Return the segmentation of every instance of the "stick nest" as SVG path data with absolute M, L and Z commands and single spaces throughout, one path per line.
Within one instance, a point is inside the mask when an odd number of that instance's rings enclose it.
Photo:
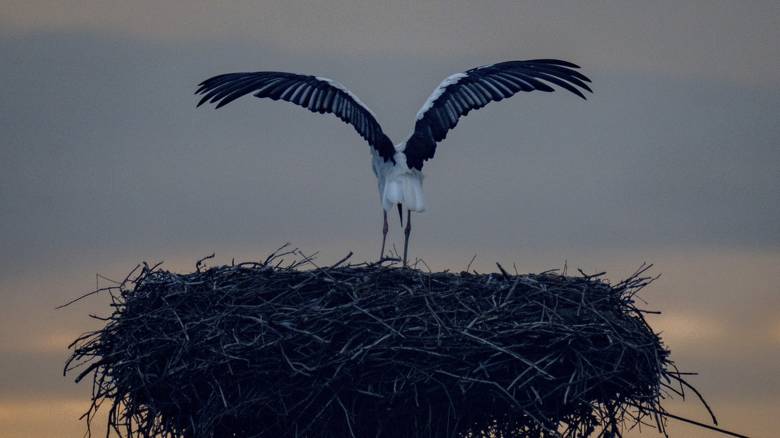
M 104 402 L 108 407 L 108 431 L 127 437 L 237 437 L 398 438 L 477 436 L 518 437 L 619 436 L 624 428 L 643 421 L 664 430 L 660 401 L 674 382 L 681 389 L 684 382 L 669 358 L 669 353 L 635 305 L 634 295 L 653 279 L 644 276 L 647 266 L 620 283 L 610 284 L 597 275 L 564 276 L 553 271 L 519 276 L 502 271 L 494 274 L 429 272 L 389 266 L 385 263 L 317 267 L 310 258 L 284 263 L 285 253 L 275 253 L 264 262 L 215 267 L 181 275 L 145 265 L 116 287 L 106 288 L 112 298 L 113 314 L 105 318 L 105 327 L 79 337 L 65 371 L 79 370 L 78 380 L 93 376 L 92 406 L 85 415 L 88 426 Z

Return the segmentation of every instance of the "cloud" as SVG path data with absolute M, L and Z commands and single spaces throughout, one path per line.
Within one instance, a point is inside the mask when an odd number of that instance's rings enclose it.
M 773 339 L 776 343 L 780 344 L 780 321 L 776 321 L 770 327 L 768 331 L 770 335 L 771 339 Z
M 0 399 L 0 431 L 5 438 L 51 437 L 73 437 L 82 436 L 86 430 L 85 424 L 78 418 L 87 410 L 89 403 L 86 398 L 76 399 L 49 398 L 44 396 L 39 398 L 23 400 L 15 399 Z M 94 431 L 105 431 L 105 423 L 100 416 L 93 426 Z
M 732 329 L 724 321 L 712 316 L 699 315 L 687 313 L 665 313 L 657 318 L 653 318 L 653 326 L 656 331 L 660 331 L 666 344 L 674 349 L 681 348 L 688 348 L 695 346 L 707 350 L 729 343 L 728 334 Z
M 774 1 L 754 1 L 735 10 L 730 1 L 655 2 L 646 4 L 583 4 L 557 1 L 529 3 L 507 0 L 478 5 L 465 0 L 415 2 L 389 1 L 373 6 L 357 0 L 337 0 L 321 3 L 299 0 L 271 2 L 233 1 L 227 4 L 204 1 L 165 1 L 140 0 L 132 3 L 91 0 L 64 3 L 51 0 L 22 1 L 6 0 L 0 4 L 5 13 L 0 18 L 0 28 L 6 36 L 38 32 L 91 32 L 103 35 L 132 37 L 148 41 L 242 41 L 283 52 L 311 55 L 326 52 L 336 56 L 384 54 L 413 54 L 431 57 L 458 57 L 480 53 L 488 61 L 494 58 L 554 56 L 576 58 L 586 65 L 603 70 L 660 73 L 675 77 L 688 76 L 713 78 L 750 84 L 778 84 L 776 72 L 780 65 L 773 48 L 778 36 Z
M 4 354 L 23 353 L 58 353 L 62 354 L 70 343 L 74 341 L 81 334 L 77 332 L 63 332 L 54 327 L 50 327 L 51 331 L 43 334 L 39 334 L 28 337 L 22 341 L 18 333 L 11 335 L 15 338 L 13 342 L 0 337 L 0 349 Z
M 719 427 L 753 437 L 770 437 L 776 430 L 776 412 L 780 412 L 780 399 L 776 397 L 762 398 L 753 398 L 748 394 L 739 397 L 708 399 L 719 421 Z M 707 424 L 712 424 L 711 420 L 704 407 L 699 403 L 694 394 L 688 394 L 688 398 L 684 401 L 678 399 L 666 401 L 665 407 L 672 413 Z M 672 419 L 668 423 L 669 436 L 675 437 L 698 438 L 710 438 L 718 435 L 717 433 Z M 643 428 L 644 434 L 633 431 L 623 436 L 627 438 L 643 438 L 660 436 L 652 429 Z
M 7 91 L 0 128 L 8 134 L 0 149 L 0 199 L 3 203 L 0 243 L 11 250 L 0 255 L 0 270 L 11 268 L 14 259 L 31 261 L 43 254 L 59 253 L 62 260 L 74 250 L 114 252 L 119 248 L 155 255 L 168 248 L 261 242 L 269 247 L 294 238 L 300 245 L 360 239 L 361 246 L 375 245 L 381 218 L 366 144 L 336 118 L 316 117 L 297 107 L 247 98 L 218 111 L 194 108 L 193 86 L 207 75 L 237 68 L 286 68 L 329 75 L 344 81 L 374 108 L 395 140 L 403 140 L 418 105 L 455 62 L 414 56 L 308 56 L 270 51 L 247 44 L 232 45 L 176 43 L 154 44 L 106 36 L 55 34 L 0 41 L 0 50 L 14 61 L 0 72 L 0 80 L 17 85 Z M 510 248 L 633 247 L 640 245 L 737 245 L 770 248 L 780 246 L 779 206 L 773 199 L 780 180 L 774 165 L 780 158 L 776 143 L 780 130 L 772 115 L 780 111 L 780 93 L 712 82 L 637 75 L 599 75 L 594 97 L 585 103 L 563 94 L 529 94 L 470 114 L 440 147 L 436 158 L 425 167 L 430 210 L 415 221 L 414 244 L 417 248 L 447 245 L 478 250 L 481 246 Z

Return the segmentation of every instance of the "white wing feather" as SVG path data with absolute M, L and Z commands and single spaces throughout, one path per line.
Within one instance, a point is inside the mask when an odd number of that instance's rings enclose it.
M 422 119 L 424 115 L 432 106 L 436 100 L 442 95 L 446 88 L 450 85 L 455 84 L 461 79 L 467 76 L 467 74 L 462 72 L 451 75 L 442 81 L 436 89 L 432 93 L 417 113 L 416 118 L 418 120 Z

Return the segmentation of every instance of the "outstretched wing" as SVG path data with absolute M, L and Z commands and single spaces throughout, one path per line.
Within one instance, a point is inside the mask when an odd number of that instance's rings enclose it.
M 395 149 L 390 139 L 386 136 L 371 110 L 346 88 L 337 82 L 326 78 L 282 72 L 248 72 L 223 74 L 208 79 L 199 84 L 196 94 L 204 95 L 197 106 L 207 103 L 217 103 L 216 108 L 220 108 L 236 99 L 250 93 L 259 98 L 269 98 L 273 100 L 283 100 L 303 107 L 313 112 L 335 114 L 343 121 L 352 125 L 355 129 L 385 160 L 393 160 Z
M 581 90 L 592 91 L 586 83 L 591 81 L 584 75 L 576 71 L 577 65 L 564 61 L 552 59 L 535 59 L 537 60 L 510 61 L 479 67 L 449 76 L 438 86 L 418 112 L 414 131 L 407 142 L 405 153 L 409 167 L 421 169 L 424 161 L 433 157 L 436 149 L 436 143 L 446 138 L 447 132 L 457 125 L 459 118 L 494 101 L 498 101 L 512 96 L 518 92 L 538 90 L 548 92 L 555 91 L 551 85 L 559 86 L 585 99 Z

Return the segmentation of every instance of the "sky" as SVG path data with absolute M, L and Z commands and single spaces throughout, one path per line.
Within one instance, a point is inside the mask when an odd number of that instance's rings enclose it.
M 367 144 L 337 118 L 314 115 L 294 105 L 244 98 L 222 109 L 195 108 L 195 84 L 215 74 L 237 71 L 280 70 L 328 76 L 345 84 L 373 109 L 387 134 L 398 143 L 411 131 L 416 111 L 443 77 L 472 67 L 510 59 L 558 58 L 576 62 L 593 81 L 594 93 L 586 102 L 566 93 L 530 93 L 490 105 L 462 119 L 424 169 L 428 211 L 414 216 L 410 253 L 435 269 L 463 269 L 476 253 L 475 269 L 491 272 L 497 262 L 531 273 L 566 265 L 590 272 L 604 270 L 616 282 L 647 261 L 661 277 L 641 294 L 647 307 L 664 312 L 650 319 L 682 369 L 701 373 L 692 379 L 716 411 L 723 427 L 757 437 L 770 437 L 780 408 L 780 149 L 780 5 L 775 1 L 676 1 L 634 2 L 341 0 L 337 1 L 0 1 L 0 49 L 3 96 L 0 104 L 0 319 L 0 437 L 81 436 L 89 388 L 61 375 L 69 341 L 97 325 L 87 314 L 107 312 L 106 300 L 97 297 L 59 311 L 54 307 L 96 287 L 96 274 L 122 279 L 139 261 L 162 262 L 169 269 L 187 273 L 199 258 L 216 252 L 214 263 L 260 259 L 285 242 L 318 254 L 323 264 L 355 251 L 354 260 L 374 260 L 380 248 L 381 212 Z M 669 400 L 671 411 L 706 422 L 707 414 L 695 400 Z M 717 436 L 671 421 L 672 436 Z M 389 242 L 401 248 L 403 233 L 393 216 Z M 654 430 L 629 436 L 659 436 Z

